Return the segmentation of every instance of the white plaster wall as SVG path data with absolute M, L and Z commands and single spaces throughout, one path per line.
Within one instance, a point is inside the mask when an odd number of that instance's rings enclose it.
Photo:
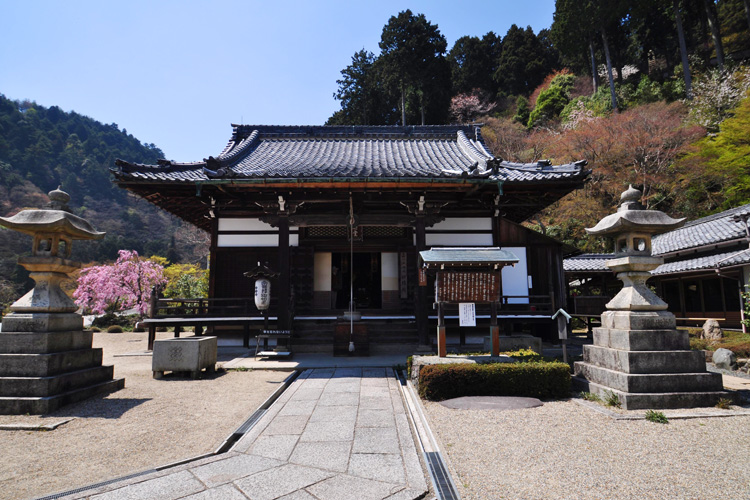
M 426 246 L 430 247 L 433 246 L 492 246 L 493 242 L 492 234 L 441 234 L 427 233 L 425 238 Z
M 279 242 L 279 238 L 277 234 L 261 234 L 225 235 L 219 234 L 217 240 L 218 247 L 277 247 Z
M 520 261 L 512 267 L 507 266 L 502 269 L 502 291 L 503 295 L 516 295 L 529 296 L 529 285 L 526 251 L 526 247 L 502 247 L 502 249 L 512 252 Z M 522 299 L 509 299 L 508 303 L 518 303 L 529 304 L 528 298 Z
M 331 291 L 332 287 L 331 279 L 332 265 L 332 254 L 329 252 L 316 252 L 314 255 L 314 291 Z
M 263 222 L 256 218 L 219 218 L 218 223 L 218 231 L 246 231 L 250 232 L 255 231 L 277 231 L 277 228 L 272 227 L 271 225 Z
M 394 252 L 383 252 L 381 255 L 381 287 L 383 291 L 399 291 L 399 268 L 398 253 Z
M 427 231 L 461 230 L 492 230 L 492 218 L 486 217 L 488 218 L 447 218 L 427 229 Z

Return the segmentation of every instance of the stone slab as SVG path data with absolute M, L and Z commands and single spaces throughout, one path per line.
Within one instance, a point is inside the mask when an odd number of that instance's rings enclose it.
M 593 335 L 594 345 L 617 349 L 637 351 L 682 350 L 689 350 L 689 335 L 685 330 L 667 329 L 641 330 L 629 330 L 598 327 L 593 329 Z
M 83 330 L 83 319 L 81 315 L 73 313 L 17 313 L 13 312 L 2 318 L 2 324 L 3 332 L 46 332 Z
M 356 427 L 391 427 L 395 425 L 393 411 L 385 409 L 360 409 L 357 416 Z
M 0 333 L 0 353 L 13 354 L 41 354 L 90 348 L 92 344 L 93 332 L 86 330 L 79 330 L 75 331 L 41 332 L 20 332 L 4 331 Z
M 321 421 L 308 423 L 300 438 L 300 442 L 308 442 L 315 441 L 319 442 L 346 441 L 350 441 L 354 435 L 354 420 L 349 421 Z
M 79 388 L 113 379 L 113 366 L 97 366 L 90 368 L 48 377 L 0 377 L 0 396 L 7 397 L 46 397 L 70 391 Z
M 504 396 L 471 396 L 467 397 L 462 397 L 441 401 L 440 404 L 445 407 L 453 409 L 492 410 L 501 410 L 499 411 L 531 408 L 543 406 L 543 402 L 536 398 Z
M 291 464 L 261 472 L 235 482 L 236 486 L 245 494 L 254 500 L 272 500 L 320 482 L 336 474 L 334 472 Z
M 185 497 L 180 500 L 247 500 L 247 497 L 240 492 L 233 484 L 227 484 L 219 487 L 208 490 Z
M 0 397 L 0 414 L 12 415 L 35 414 L 45 414 L 50 413 L 63 406 L 87 399 L 93 396 L 98 395 L 111 393 L 123 388 L 125 384 L 125 379 L 120 378 L 81 388 L 64 393 L 49 397 Z
M 611 393 L 617 394 L 622 408 L 628 410 L 651 409 L 669 409 L 711 407 L 715 406 L 719 399 L 728 397 L 727 392 L 721 391 L 666 392 L 662 393 L 628 393 L 588 381 L 588 391 L 598 395 L 604 399 Z
M 91 497 L 91 500 L 141 500 L 145 499 L 154 500 L 173 500 L 205 490 L 205 486 L 186 470 L 178 473 L 152 479 Z
M 351 500 L 355 498 L 358 500 L 381 500 L 392 494 L 404 489 L 403 485 L 398 485 L 390 483 L 346 475 L 341 474 L 316 484 L 307 488 L 307 490 L 320 500 Z
M 350 457 L 351 441 L 335 441 L 333 442 L 301 442 L 295 447 L 294 451 L 289 459 L 290 463 L 338 472 L 346 472 Z
M 353 476 L 377 480 L 382 480 L 386 479 L 391 482 L 402 484 L 406 482 L 402 458 L 400 454 L 368 454 L 352 453 L 349 464 L 348 473 Z
M 239 455 L 217 461 L 191 469 L 191 472 L 206 485 L 210 488 L 227 483 L 282 465 L 280 461 L 264 457 L 249 455 Z
M 657 351 L 629 351 L 589 345 L 584 345 L 583 349 L 584 361 L 602 367 L 621 372 L 635 374 L 664 373 L 694 373 L 706 371 L 705 357 L 701 351 L 684 350 L 670 351 L 663 350 Z
M 630 374 L 616 371 L 582 362 L 575 362 L 575 375 L 584 377 L 590 382 L 627 393 L 661 393 L 684 392 L 704 392 L 721 391 L 722 387 L 721 375 L 707 372 L 702 373 Z
M 53 353 L 37 354 L 0 354 L 0 377 L 45 377 L 102 365 L 102 348 L 95 349 L 83 349 Z
M 354 438 L 354 443 L 352 449 L 352 453 L 380 453 L 391 454 L 400 453 L 400 447 L 396 427 L 390 428 L 357 428 Z
M 284 461 L 288 460 L 298 441 L 299 435 L 272 435 L 266 436 L 264 435 L 257 438 L 249 448 L 248 453 L 277 460 Z
M 602 327 L 607 328 L 626 330 L 649 330 L 672 329 L 676 328 L 676 320 L 673 314 L 667 311 L 605 311 L 601 316 Z

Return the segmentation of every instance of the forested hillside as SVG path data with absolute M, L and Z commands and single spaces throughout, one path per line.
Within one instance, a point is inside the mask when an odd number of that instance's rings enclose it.
M 119 249 L 136 249 L 140 254 L 169 256 L 174 260 L 196 261 L 204 255 L 205 239 L 199 231 L 183 226 L 179 221 L 144 201 L 135 198 L 112 183 L 110 172 L 116 158 L 126 158 L 132 161 L 154 163 L 165 155 L 153 144 L 144 144 L 114 123 L 105 124 L 73 112 L 68 113 L 55 106 L 47 108 L 28 101 L 13 101 L 0 94 L 0 215 L 10 216 L 25 208 L 41 208 L 47 203 L 46 193 L 59 186 L 71 195 L 70 207 L 77 214 L 89 220 L 98 230 L 107 232 L 105 240 L 97 242 L 76 242 L 73 247 L 75 259 L 85 262 L 114 260 Z M 27 286 L 27 273 L 15 263 L 18 255 L 30 253 L 30 237 L 0 227 L 0 303 L 3 295 L 16 295 Z
M 553 25 L 536 33 L 513 24 L 504 36 L 494 33 L 459 38 L 450 49 L 436 24 L 408 10 L 391 17 L 382 30 L 379 55 L 363 50 L 354 53 L 351 64 L 342 70 L 335 96 L 342 108 L 329 118 L 328 124 L 395 124 L 484 123 L 483 135 L 494 153 L 508 160 L 530 162 L 546 158 L 558 164 L 585 158 L 594 171 L 584 190 L 571 194 L 526 224 L 586 251 L 604 250 L 601 239 L 588 238 L 582 230 L 614 210 L 621 192 L 631 183 L 643 189 L 645 204 L 677 216 L 696 218 L 750 201 L 750 175 L 748 93 L 750 86 L 750 3 L 746 0 L 556 0 Z

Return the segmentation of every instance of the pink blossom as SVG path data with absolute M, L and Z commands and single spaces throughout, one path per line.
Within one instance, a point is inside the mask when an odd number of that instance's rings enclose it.
M 135 308 L 142 317 L 148 311 L 150 294 L 152 287 L 164 285 L 166 281 L 162 266 L 153 262 L 139 257 L 137 251 L 120 250 L 118 259 L 114 264 L 88 267 L 82 270 L 78 279 L 78 286 L 73 296 L 77 304 L 97 314 L 102 314 L 109 310 L 121 311 L 126 309 Z

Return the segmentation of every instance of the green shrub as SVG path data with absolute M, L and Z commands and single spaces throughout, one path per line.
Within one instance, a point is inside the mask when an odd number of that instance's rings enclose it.
M 103 331 L 99 328 L 100 327 L 92 326 L 88 329 L 91 331 L 97 333 L 95 332 L 99 332 Z
M 509 351 L 500 353 L 501 355 L 505 355 L 518 360 L 522 362 L 541 361 L 543 360 L 543 356 L 536 352 L 531 349 L 527 348 L 528 349 L 521 349 L 514 351 Z
M 621 403 L 617 394 L 611 391 L 605 391 L 604 398 L 604 403 L 608 406 L 619 408 L 621 407 Z
M 137 315 L 119 315 L 109 312 L 101 316 L 97 317 L 93 320 L 92 325 L 101 328 L 106 328 L 113 325 L 117 325 L 129 330 L 133 330 L 132 329 L 139 318 Z
M 720 398 L 715 406 L 720 409 L 728 410 L 730 409 L 733 402 L 730 399 L 726 398 Z
M 124 330 L 123 329 L 120 325 L 112 325 L 108 327 L 106 331 L 109 333 L 123 333 Z
M 594 393 L 588 392 L 583 392 L 579 394 L 581 398 L 588 401 L 597 402 L 601 403 L 602 401 L 601 397 L 598 395 Z
M 495 363 L 478 365 L 470 364 L 451 364 L 423 366 L 419 376 L 419 394 L 424 399 L 436 401 L 464 396 L 522 396 L 548 399 L 569 397 L 571 384 L 570 367 L 565 363 L 531 362 L 527 363 Z
M 668 419 L 663 412 L 656 411 L 652 410 L 648 410 L 645 415 L 646 420 L 657 423 L 668 424 Z
M 406 375 L 407 379 L 411 378 L 412 366 L 413 360 L 413 356 L 409 356 L 407 357 L 406 368 L 407 372 Z

